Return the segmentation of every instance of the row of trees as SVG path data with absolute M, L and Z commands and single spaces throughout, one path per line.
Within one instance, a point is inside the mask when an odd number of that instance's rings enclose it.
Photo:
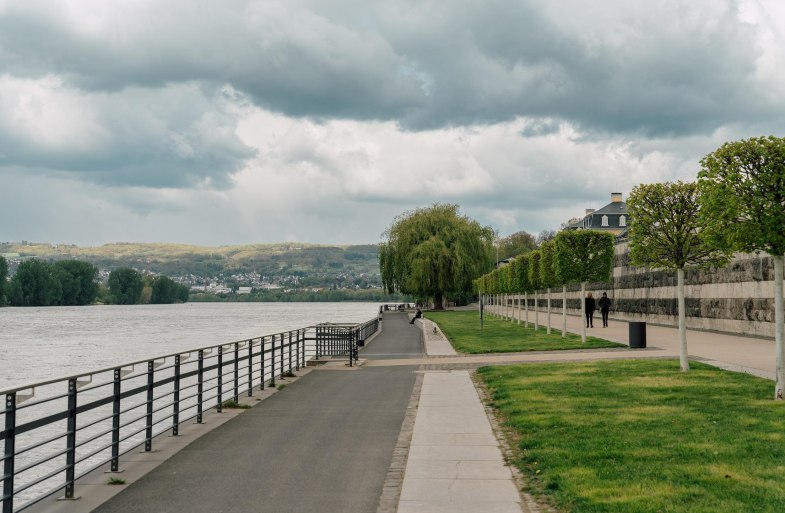
M 189 297 L 189 287 L 179 284 L 165 276 L 144 276 L 136 270 L 128 268 L 120 268 L 111 272 L 109 276 L 109 289 L 113 303 L 126 305 L 151 303 L 152 304 L 168 304 L 180 302 L 187 302 Z
M 559 232 L 552 240 L 543 242 L 538 249 L 522 254 L 503 267 L 497 269 L 474 280 L 474 289 L 481 294 L 521 294 L 536 293 L 541 290 L 547 290 L 547 309 L 550 313 L 550 296 L 552 288 L 562 286 L 562 336 L 566 336 L 566 289 L 568 284 L 581 283 L 582 304 L 585 300 L 585 284 L 590 281 L 605 281 L 609 279 L 612 270 L 614 249 L 614 236 L 609 233 L 594 231 L 572 230 Z M 582 322 L 582 342 L 586 341 L 585 327 Z M 550 333 L 550 321 L 546 327 Z
M 0 256 L 0 304 L 9 304 L 15 306 L 73 306 L 90 304 L 95 301 L 98 293 L 97 268 L 88 263 L 76 260 L 66 260 L 50 263 L 37 260 L 28 260 L 20 264 L 13 278 L 7 282 L 8 265 L 6 261 Z
M 100 300 L 106 303 L 123 304 L 134 304 L 145 303 L 162 304 L 188 301 L 189 287 L 177 283 L 165 276 L 143 276 L 133 269 L 123 268 L 110 272 L 108 290 L 99 285 L 97 267 L 87 262 L 76 260 L 64 260 L 51 263 L 34 259 L 26 260 L 19 265 L 13 278 L 8 282 L 8 264 L 4 258 L 0 256 L 0 306 L 73 306 L 88 305 Z
M 627 203 L 631 221 L 629 232 L 631 262 L 635 266 L 673 270 L 677 273 L 678 319 L 680 342 L 680 366 L 685 372 L 689 369 L 686 334 L 684 276 L 686 269 L 726 265 L 734 252 L 766 252 L 772 256 L 774 264 L 774 290 L 776 369 L 775 399 L 782 400 L 785 389 L 785 308 L 783 297 L 783 280 L 785 260 L 785 139 L 769 136 L 726 143 L 703 159 L 696 182 L 671 182 L 639 185 L 632 190 Z M 554 240 L 556 260 L 550 272 L 548 265 L 538 267 L 533 253 L 518 258 L 511 269 L 503 268 L 481 278 L 476 284 L 478 290 L 488 293 L 523 292 L 549 287 L 553 278 L 563 283 L 578 281 L 603 281 L 608 278 L 610 270 L 604 263 L 593 269 L 599 274 L 589 274 L 590 259 L 578 255 L 591 249 L 580 247 L 591 239 L 599 240 L 598 235 L 583 231 L 561 231 Z M 549 250 L 544 244 L 540 250 L 546 256 Z M 564 246 L 566 240 L 575 246 L 571 249 Z M 521 273 L 524 268 L 528 271 L 524 280 Z M 574 237 L 587 237 L 582 242 Z
M 769 136 L 726 143 L 700 161 L 701 169 L 696 183 L 673 182 L 640 185 L 633 189 L 628 201 L 629 214 L 633 221 L 630 230 L 630 257 L 634 265 L 676 270 L 677 283 L 681 370 L 688 370 L 685 310 L 684 269 L 725 265 L 731 258 L 733 252 L 766 252 L 774 258 L 774 291 L 776 366 L 775 399 L 782 399 L 785 388 L 785 314 L 783 302 L 783 264 L 785 260 L 785 139 Z

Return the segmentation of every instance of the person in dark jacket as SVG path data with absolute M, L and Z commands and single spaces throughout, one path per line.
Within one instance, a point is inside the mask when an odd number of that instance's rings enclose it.
M 410 324 L 414 324 L 415 320 L 421 318 L 422 316 L 422 312 L 420 308 L 417 308 L 415 315 L 414 315 L 410 321 Z
M 593 327 L 593 314 L 596 308 L 596 303 L 591 292 L 589 292 L 585 300 L 585 304 L 586 326 L 589 327 Z
M 603 327 L 608 327 L 608 317 L 611 301 L 607 296 L 607 292 L 603 292 L 602 297 L 598 300 L 598 305 L 601 311 L 602 319 L 603 323 Z

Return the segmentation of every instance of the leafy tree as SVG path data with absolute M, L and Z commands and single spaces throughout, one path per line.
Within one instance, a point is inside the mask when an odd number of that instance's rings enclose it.
M 537 244 L 535 239 L 532 235 L 525 231 L 520 231 L 498 240 L 499 258 L 502 260 L 516 256 L 527 252 L 537 248 Z
M 459 214 L 457 205 L 435 204 L 431 207 L 418 209 L 397 217 L 383 235 L 387 240 L 380 245 L 379 260 L 383 285 L 389 293 L 397 291 L 421 297 L 433 297 L 436 309 L 443 309 L 443 298 L 447 295 L 470 291 L 472 279 L 483 274 L 492 266 L 492 250 L 493 230 Z
M 109 288 L 111 292 L 113 301 L 116 304 L 130 305 L 138 303 L 144 286 L 144 282 L 140 273 L 135 270 L 128 268 L 119 268 L 111 272 L 109 276 Z
M 538 314 L 539 310 L 538 305 L 538 290 L 542 288 L 540 276 L 541 252 L 538 250 L 528 253 L 528 279 L 531 287 L 534 291 L 535 295 L 535 307 L 534 311 L 535 317 L 534 327 L 536 331 L 539 325 L 538 320 Z
M 559 278 L 554 264 L 555 256 L 555 244 L 551 241 L 546 241 L 540 247 L 539 251 L 540 255 L 539 280 L 541 286 L 547 288 L 547 334 L 551 334 L 551 288 L 560 284 Z
M 11 285 L 11 303 L 15 306 L 50 306 L 58 304 L 62 293 L 61 286 L 52 266 L 45 262 L 31 258 L 19 264 Z
M 548 229 L 542 231 L 538 234 L 536 238 L 536 242 L 538 247 L 542 245 L 542 244 L 555 238 L 557 232 L 554 230 L 546 230 Z
M 7 262 L 4 257 L 0 256 L 0 306 L 5 306 L 7 303 L 7 287 L 8 266 Z
M 60 304 L 65 305 L 85 305 L 92 304 L 96 299 L 98 292 L 98 269 L 93 265 L 87 262 L 76 260 L 62 260 L 52 265 L 59 271 L 58 276 L 60 277 L 62 293 Z
M 150 302 L 154 304 L 170 304 L 178 302 L 187 302 L 188 298 L 188 287 L 177 283 L 165 276 L 158 276 L 152 282 L 152 290 Z
M 717 250 L 706 244 L 701 235 L 702 231 L 699 219 L 699 191 L 697 183 L 678 182 L 673 182 L 638 185 L 633 189 L 627 202 L 630 217 L 634 220 L 629 229 L 630 259 L 635 266 L 676 270 L 677 276 L 678 317 L 680 343 L 680 366 L 683 371 L 689 371 L 687 344 L 684 281 L 685 269 L 724 265 L 730 259 L 727 252 Z
M 564 230 L 559 232 L 554 240 L 555 248 L 555 261 L 556 271 L 565 283 L 581 283 L 581 317 L 585 311 L 585 286 L 587 281 L 605 281 L 609 279 L 612 271 L 614 248 L 614 236 L 610 233 L 588 230 Z M 586 343 L 586 335 L 585 322 L 581 322 L 582 330 L 582 342 Z
M 701 191 L 701 215 L 705 238 L 716 247 L 725 250 L 749 252 L 767 252 L 774 258 L 774 291 L 776 362 L 775 398 L 782 400 L 785 389 L 785 314 L 783 304 L 783 261 L 785 257 L 785 155 L 785 139 L 769 136 L 726 143 L 701 160 L 701 170 L 698 176 L 698 185 Z

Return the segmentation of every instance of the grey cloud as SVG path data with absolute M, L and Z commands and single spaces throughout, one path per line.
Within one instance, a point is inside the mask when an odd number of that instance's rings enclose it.
M 249 95 L 258 106 L 298 117 L 394 120 L 412 130 L 461 125 L 490 124 L 522 116 L 566 119 L 589 131 L 656 135 L 710 132 L 722 124 L 781 117 L 783 99 L 770 84 L 756 83 L 754 28 L 738 21 L 734 2 L 728 0 L 726 9 L 700 16 L 701 3 L 690 16 L 680 17 L 668 9 L 643 11 L 625 1 L 604 5 L 603 16 L 567 25 L 559 19 L 579 18 L 586 2 L 570 1 L 555 3 L 561 11 L 551 12 L 541 2 L 515 0 L 381 3 L 360 1 L 256 2 L 250 0 L 228 4 L 155 3 L 150 11 L 135 11 L 114 20 L 117 29 L 97 34 L 77 30 L 63 19 L 58 9 L 46 4 L 19 4 L 0 15 L 0 63 L 7 72 L 32 75 L 58 72 L 83 89 L 115 91 L 133 85 L 155 88 L 168 83 L 193 81 L 227 83 Z
M 110 94 L 99 93 L 83 96 L 73 91 L 65 91 L 64 104 L 78 98 L 82 106 L 72 115 L 90 117 L 94 126 L 83 133 L 66 134 L 62 143 L 50 144 L 42 137 L 20 131 L 10 115 L 0 120 L 0 167 L 19 166 L 43 173 L 54 171 L 67 173 L 91 182 L 107 185 L 126 185 L 148 187 L 197 187 L 224 188 L 231 185 L 231 177 L 255 152 L 240 141 L 234 132 L 237 121 L 231 98 L 226 98 L 218 91 L 205 91 L 192 85 L 174 85 L 155 90 L 132 88 Z M 63 131 L 79 132 L 81 126 L 80 119 L 68 119 Z M 49 104 L 44 96 L 41 109 L 56 109 L 57 98 Z

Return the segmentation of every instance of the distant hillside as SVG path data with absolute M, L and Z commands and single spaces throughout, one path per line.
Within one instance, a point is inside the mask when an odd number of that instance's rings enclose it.
M 23 242 L 19 243 L 0 243 L 0 253 L 16 253 L 22 259 L 26 257 L 35 257 L 48 260 L 77 259 L 91 262 L 100 269 L 111 270 L 120 267 L 129 267 L 175 277 L 209 278 L 232 279 L 240 284 L 246 281 L 245 276 L 258 275 L 273 283 L 282 283 L 293 280 L 300 286 L 348 286 L 355 283 L 361 286 L 380 286 L 377 245 L 334 246 L 293 243 L 263 244 L 211 247 L 161 243 L 120 243 L 108 244 L 98 247 L 80 247 L 73 245 Z

